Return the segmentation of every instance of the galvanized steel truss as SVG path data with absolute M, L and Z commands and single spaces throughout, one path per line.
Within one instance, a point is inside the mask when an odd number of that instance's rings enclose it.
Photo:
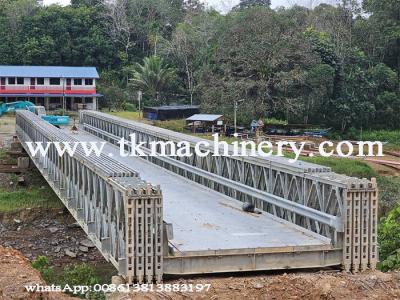
M 33 156 L 28 150 L 26 142 L 75 142 L 77 141 L 28 111 L 18 111 L 16 116 L 17 122 L 17 135 L 33 161 L 42 174 L 77 221 L 107 260 L 111 262 L 126 279 L 128 283 L 161 281 L 163 272 L 163 232 L 162 228 L 163 224 L 162 197 L 160 188 L 147 183 L 140 179 L 135 171 L 103 155 L 99 157 L 93 156 L 87 157 L 79 148 L 74 156 L 64 155 L 60 157 L 52 143 L 46 156 L 39 155 Z
M 152 142 L 161 141 L 165 142 L 172 141 L 175 145 L 182 141 L 190 141 L 192 157 L 162 156 L 147 156 L 146 159 L 166 169 L 238 200 L 252 202 L 258 208 L 331 239 L 334 247 L 343 248 L 344 253 L 343 264 L 345 269 L 354 271 L 363 270 L 368 267 L 375 268 L 377 257 L 376 225 L 377 219 L 377 189 L 375 181 L 353 178 L 333 173 L 329 168 L 303 162 L 292 164 L 281 158 L 218 156 L 213 156 L 214 148 L 203 146 L 201 150 L 211 150 L 210 154 L 205 157 L 196 156 L 194 149 L 195 143 L 203 140 L 198 138 L 136 122 L 124 120 L 120 118 L 93 111 L 80 111 L 80 122 L 87 131 L 117 145 L 122 137 L 129 142 L 131 134 L 135 134 L 138 143 L 145 142 L 143 149 L 148 154 Z M 362 214 L 357 199 L 350 195 L 363 193 L 362 204 Z M 357 236 L 362 229 L 364 237 Z M 166 152 L 171 153 L 171 145 Z M 233 149 L 229 148 L 231 154 Z

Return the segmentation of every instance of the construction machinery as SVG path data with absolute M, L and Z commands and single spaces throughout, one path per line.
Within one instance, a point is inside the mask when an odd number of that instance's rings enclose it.
M 55 126 L 64 126 L 69 124 L 70 120 L 70 116 L 57 116 L 47 115 L 46 112 L 45 107 L 41 106 L 35 106 L 35 104 L 29 101 L 16 101 L 18 102 L 4 103 L 0 104 L 0 118 L 4 113 L 14 112 L 17 110 L 28 110 L 32 112 L 40 117 L 45 121 Z

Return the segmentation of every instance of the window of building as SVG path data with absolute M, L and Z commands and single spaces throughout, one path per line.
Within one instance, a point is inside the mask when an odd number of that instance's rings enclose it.
M 15 85 L 15 78 L 8 78 L 8 84 L 11 85 Z
M 44 78 L 38 78 L 36 79 L 37 85 L 44 85 Z
M 82 85 L 82 79 L 74 79 L 74 85 Z
M 50 85 L 60 85 L 60 78 L 50 78 Z
M 85 79 L 85 85 L 88 86 L 92 86 L 93 84 L 93 79 Z
M 24 83 L 24 78 L 20 77 L 17 77 L 17 84 L 19 85 L 23 85 Z

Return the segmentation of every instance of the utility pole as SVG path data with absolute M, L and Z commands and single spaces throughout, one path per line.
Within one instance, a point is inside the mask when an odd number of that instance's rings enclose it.
M 234 132 L 236 135 L 237 131 L 237 111 L 240 103 L 244 102 L 244 99 L 239 99 L 241 100 L 235 100 L 234 103 Z
M 138 105 L 139 117 L 140 119 L 141 111 L 141 105 L 142 95 L 142 91 L 139 90 L 138 93 Z

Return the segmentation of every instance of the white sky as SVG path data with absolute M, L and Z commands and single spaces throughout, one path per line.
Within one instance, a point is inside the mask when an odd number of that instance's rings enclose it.
M 272 0 L 272 7 L 274 8 L 280 6 L 289 6 L 297 3 L 298 4 L 308 7 L 317 5 L 321 3 L 335 3 L 335 0 Z M 239 0 L 202 0 L 212 6 L 221 11 L 227 11 L 241 1 Z M 44 0 L 44 4 L 47 5 L 51 4 L 56 3 L 63 5 L 68 5 L 70 2 L 70 0 Z

